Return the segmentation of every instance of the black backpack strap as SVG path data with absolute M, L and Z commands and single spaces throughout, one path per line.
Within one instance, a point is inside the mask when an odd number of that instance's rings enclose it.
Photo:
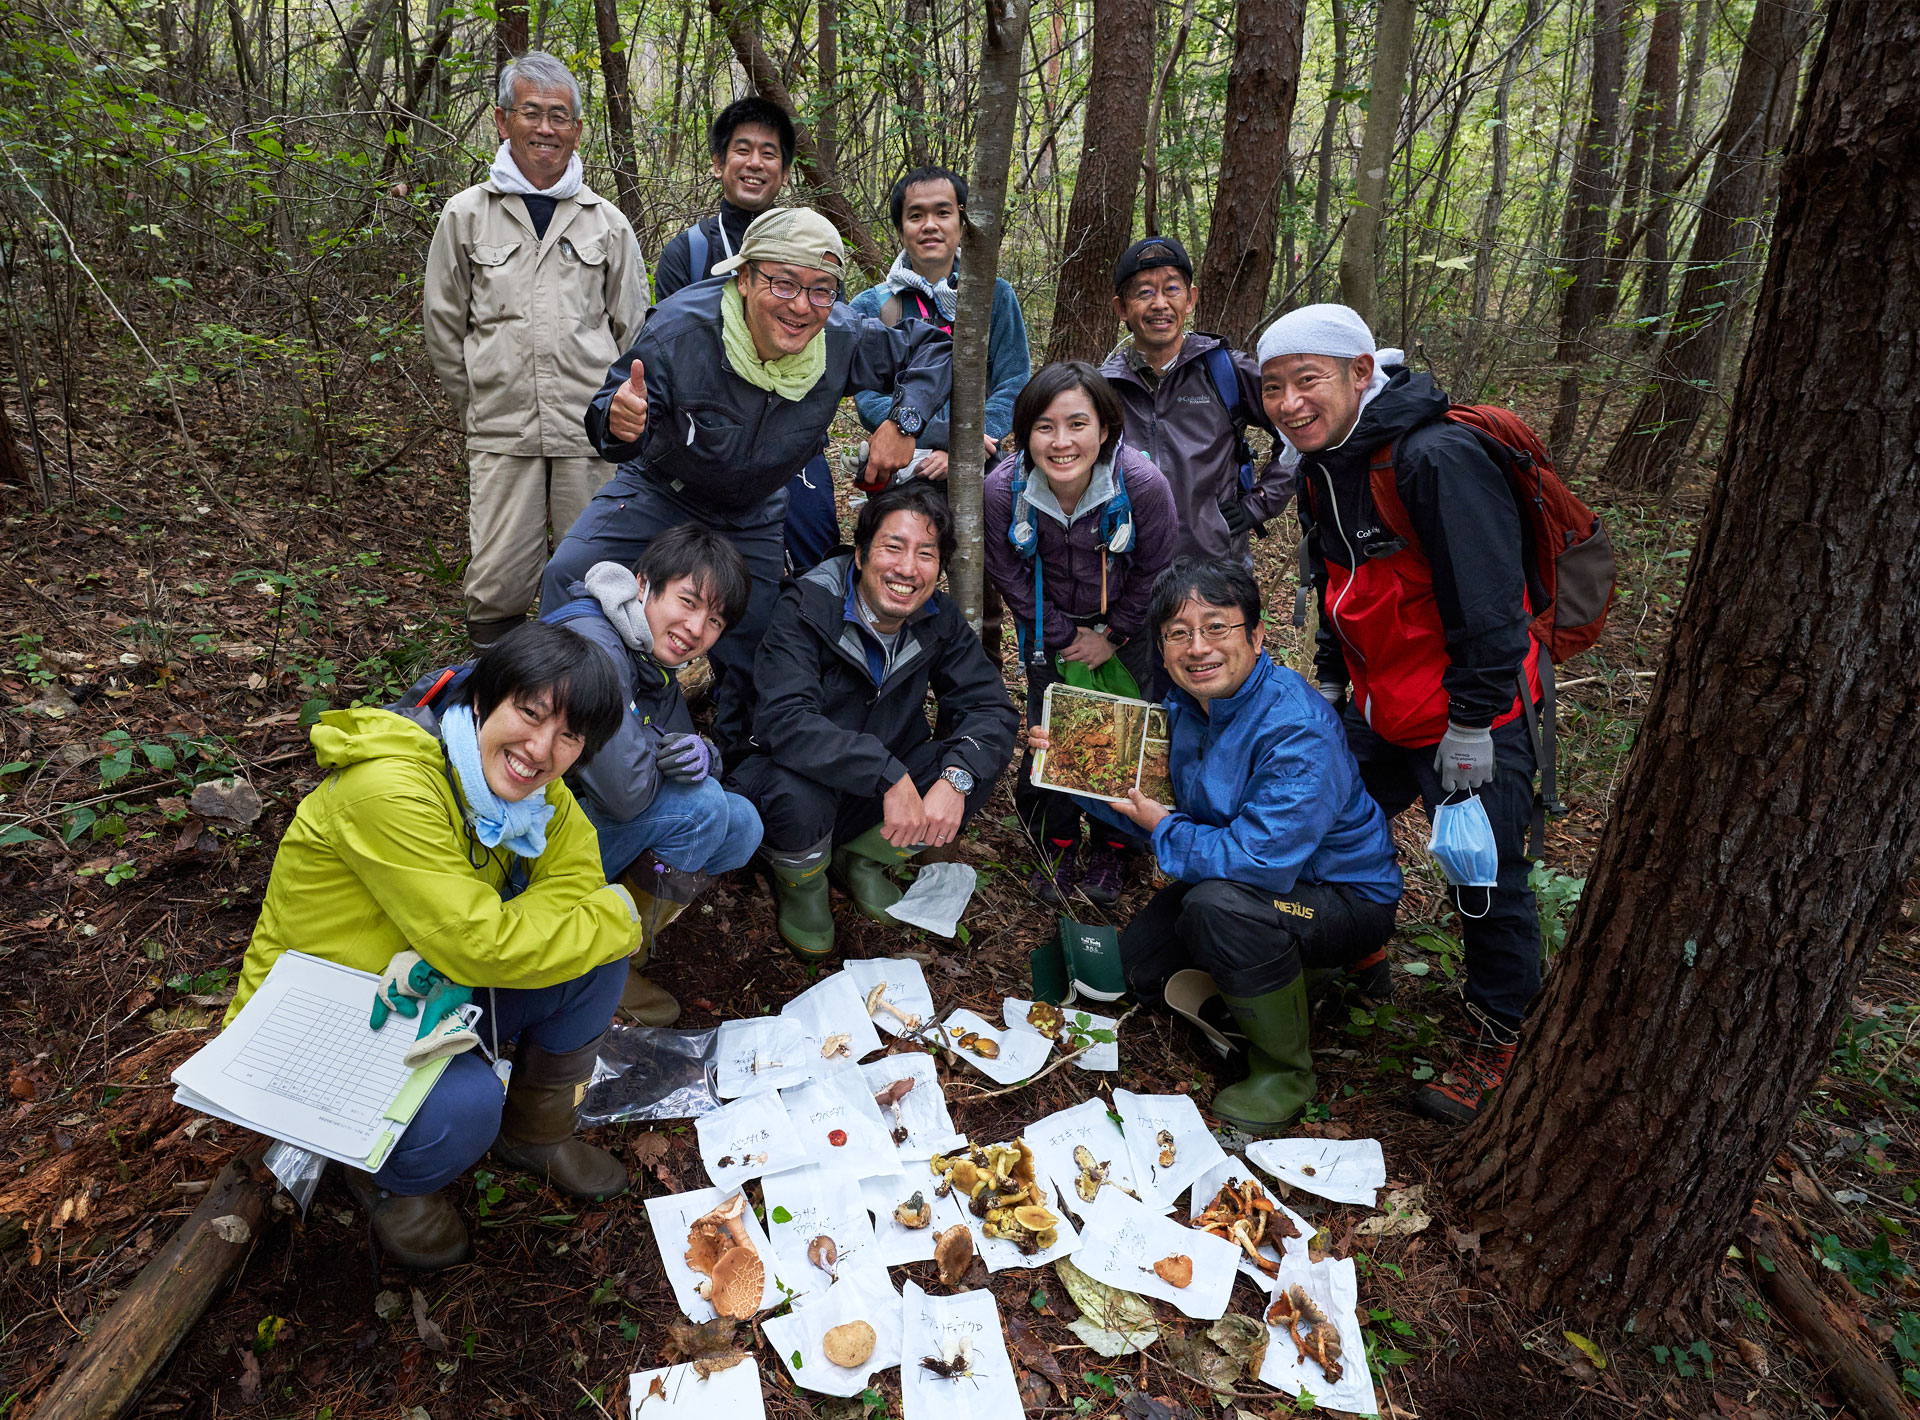
M 1539 780 L 1534 799 L 1529 841 L 1529 857 L 1543 861 L 1545 824 L 1548 815 L 1563 816 L 1567 807 L 1558 799 L 1556 766 L 1557 746 L 1557 717 L 1553 665 L 1543 646 L 1537 658 L 1541 695 L 1537 710 L 1527 685 L 1524 664 L 1519 676 L 1520 694 L 1530 738 L 1533 743 Z

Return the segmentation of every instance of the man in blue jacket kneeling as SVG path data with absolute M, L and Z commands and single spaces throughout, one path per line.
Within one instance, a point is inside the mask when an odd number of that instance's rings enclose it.
M 1179 558 L 1157 581 L 1149 613 L 1174 687 L 1167 700 L 1174 806 L 1161 805 L 1135 791 L 1119 811 L 1149 833 L 1161 870 L 1176 881 L 1158 893 L 1119 937 L 1129 987 L 1144 999 L 1158 997 L 1176 971 L 1195 966 L 1211 974 L 1247 1043 L 1249 1078 L 1217 1092 L 1213 1113 L 1250 1135 L 1272 1134 L 1298 1114 L 1317 1092 L 1309 1045 L 1306 972 L 1352 967 L 1380 954 L 1392 932 L 1402 883 L 1386 821 L 1363 785 L 1336 713 L 1309 681 L 1264 653 L 1259 590 L 1249 570 L 1230 558 Z

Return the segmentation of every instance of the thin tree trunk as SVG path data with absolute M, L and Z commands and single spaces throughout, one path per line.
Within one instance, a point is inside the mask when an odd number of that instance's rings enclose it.
M 949 486 L 959 547 L 948 577 L 965 616 L 977 630 L 982 625 L 985 582 L 983 497 L 985 416 L 988 379 L 989 339 L 1001 242 L 1004 234 L 1008 175 L 1019 105 L 1021 52 L 1029 17 L 1029 0 L 987 0 L 976 102 L 976 145 L 962 237 L 966 280 L 962 282 L 955 316 Z
M 1353 204 L 1343 238 L 1339 274 L 1342 301 L 1373 326 L 1377 313 L 1376 269 L 1381 218 L 1387 192 L 1391 160 L 1395 150 L 1410 57 L 1415 0 L 1380 0 L 1375 29 L 1373 70 L 1367 116 L 1354 183 Z
M 840 21 L 838 0 L 819 0 L 816 73 L 821 105 L 816 138 L 822 161 L 827 167 L 838 169 L 839 144 L 835 89 L 838 82 L 837 42 Z
M 494 54 L 494 75 L 496 82 L 502 68 L 511 60 L 527 52 L 530 44 L 529 15 L 526 0 L 499 0 L 496 18 Z
M 903 16 L 906 32 L 904 83 L 905 124 L 908 146 L 909 167 L 926 166 L 931 162 L 927 129 L 927 105 L 922 67 L 929 31 L 928 0 L 904 0 Z
M 1153 0 L 1093 0 L 1094 17 L 1091 72 L 1088 87 L 1082 152 L 1067 225 L 1068 246 L 1057 281 L 1047 360 L 1101 360 L 1113 344 L 1114 323 L 1111 306 L 1113 268 L 1132 237 L 1135 198 L 1140 176 L 1153 69 Z
M 1143 149 L 1143 161 L 1145 186 L 1143 231 L 1147 234 L 1161 233 L 1158 208 L 1159 188 L 1159 149 L 1162 111 L 1173 72 L 1187 44 L 1195 10 L 1195 0 L 1185 0 L 1175 34 L 1159 72 L 1151 100 Z
M 1547 444 L 1557 460 L 1567 459 L 1577 427 L 1582 369 L 1587 359 L 1589 333 L 1601 309 L 1599 289 L 1605 275 L 1605 244 L 1613 192 L 1614 158 L 1624 66 L 1624 0 L 1593 0 L 1589 117 L 1576 156 L 1569 188 L 1563 233 L 1561 266 L 1568 281 L 1563 290 L 1555 359 L 1562 372 L 1557 406 Z
M 1683 150 L 1692 144 L 1700 94 L 1716 11 L 1716 0 L 1696 0 L 1694 24 L 1688 51 L 1677 140 Z
M 667 159 L 668 170 L 677 169 L 685 116 L 682 104 L 685 75 L 689 66 L 687 43 L 694 6 L 682 5 L 680 27 L 675 49 L 674 76 L 669 118 L 670 124 Z
M 1460 358 L 1459 386 L 1470 393 L 1476 386 L 1476 361 L 1486 342 L 1485 326 L 1493 275 L 1493 263 L 1506 196 L 1510 158 L 1509 116 L 1512 90 L 1522 58 L 1532 48 L 1532 35 L 1540 20 L 1541 0 L 1528 0 L 1522 27 L 1522 40 L 1508 48 L 1496 89 L 1494 121 L 1491 136 L 1489 191 L 1482 209 L 1479 236 L 1475 256 L 1469 321 Z
M 1630 116 L 1631 137 L 1614 232 L 1597 301 L 1595 321 L 1601 325 L 1611 319 L 1618 305 L 1628 261 L 1641 236 L 1651 234 L 1651 222 L 1642 217 L 1651 210 L 1656 171 L 1663 157 L 1670 154 L 1672 125 L 1678 97 L 1680 39 L 1681 35 L 1679 0 L 1657 0 L 1644 57 L 1641 80 Z
M 1273 267 L 1279 200 L 1285 181 L 1291 125 L 1298 87 L 1305 19 L 1305 0 L 1241 0 L 1237 7 L 1234 56 L 1228 80 L 1219 182 L 1199 280 L 1198 326 L 1221 334 L 1234 346 L 1247 346 L 1266 308 Z
M 1912 394 L 1912 335 L 1920 320 L 1912 235 L 1920 212 L 1920 11 L 1904 0 L 1836 0 L 1787 158 L 1773 247 L 1722 463 L 1669 649 L 1571 933 L 1505 1084 L 1454 1148 L 1447 1172 L 1484 1231 L 1480 1257 L 1522 1307 L 1604 1325 L 1636 1318 L 1643 1333 L 1713 1284 L 1728 1245 L 1825 1062 L 1856 985 L 1893 921 L 1920 838 L 1920 700 L 1920 419 Z M 1749 51 L 1791 24 L 1761 5 Z M 1809 418 L 1810 409 L 1845 403 L 1847 417 Z
M 1651 48 L 1663 42 L 1662 24 L 1670 22 L 1671 37 L 1666 39 L 1657 72 L 1658 86 L 1648 185 L 1644 267 L 1639 289 L 1633 344 L 1637 350 L 1651 347 L 1666 307 L 1670 264 L 1669 241 L 1673 199 L 1678 188 L 1681 163 L 1678 135 L 1678 110 L 1680 98 L 1680 0 L 1661 0 L 1650 42 L 1648 76 L 1656 75 Z
M 608 127 L 607 144 L 615 180 L 617 205 L 637 232 L 643 227 L 643 211 L 633 133 L 633 114 L 627 50 L 615 0 L 594 0 L 594 11 L 604 85 Z
M 1715 162 L 1700 209 L 1669 336 L 1656 356 L 1652 387 L 1644 393 L 1612 449 L 1602 477 L 1610 486 L 1625 491 L 1663 491 L 1670 486 L 1716 378 L 1729 324 L 1725 318 L 1734 279 L 1730 264 L 1744 244 L 1744 232 L 1760 210 L 1767 180 L 1766 145 L 1769 114 L 1781 103 L 1791 103 L 1793 63 L 1806 27 L 1809 0 L 1759 0 L 1744 45 Z
M 1348 53 L 1348 21 L 1344 0 L 1330 0 L 1333 43 L 1333 65 L 1316 163 L 1316 189 L 1314 215 L 1315 246 L 1323 254 L 1331 241 L 1329 222 L 1331 201 L 1334 186 L 1333 157 L 1336 136 L 1346 100 Z M 1324 293 L 1324 278 L 1317 270 L 1310 284 L 1310 300 L 1319 303 Z

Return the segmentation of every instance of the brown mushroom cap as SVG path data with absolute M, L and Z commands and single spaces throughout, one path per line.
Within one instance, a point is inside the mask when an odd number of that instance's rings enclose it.
M 878 1341 L 874 1328 L 865 1321 L 856 1320 L 828 1329 L 822 1339 L 822 1349 L 828 1361 L 835 1366 L 851 1369 L 863 1366 L 871 1357 Z
M 720 1229 L 703 1219 L 695 1223 L 690 1231 L 684 1260 L 692 1270 L 710 1276 L 720 1257 L 730 1246 Z
M 1187 1287 L 1193 1279 L 1193 1264 L 1191 1258 L 1185 1255 L 1173 1255 L 1162 1259 L 1154 1264 L 1153 1269 L 1156 1274 L 1171 1285 L 1177 1288 Z
M 751 1247 L 734 1247 L 723 1255 L 714 1266 L 710 1301 L 718 1314 L 740 1320 L 750 1319 L 758 1310 L 765 1284 L 764 1266 L 757 1252 Z
M 1014 1209 L 1014 1218 L 1022 1227 L 1034 1232 L 1040 1232 L 1055 1226 L 1057 1219 L 1049 1209 L 1036 1205 L 1028 1205 Z
M 948 1286 L 956 1286 L 972 1262 L 974 1249 L 971 1232 L 965 1224 L 954 1224 L 940 1234 L 936 1242 L 934 1259 L 938 1269 L 941 1282 Z

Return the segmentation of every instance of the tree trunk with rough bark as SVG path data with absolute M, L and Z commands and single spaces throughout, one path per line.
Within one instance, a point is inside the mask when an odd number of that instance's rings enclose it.
M 1390 163 L 1395 150 L 1410 59 L 1416 0 L 1380 0 L 1375 27 L 1375 52 L 1367 116 L 1354 183 L 1353 203 L 1343 238 L 1339 274 L 1342 302 L 1356 310 L 1370 326 L 1376 323 L 1378 243 L 1382 212 L 1387 193 Z
M 643 227 L 642 204 L 633 134 L 633 108 L 625 39 L 621 28 L 615 0 L 594 0 L 594 11 L 601 61 L 608 125 L 607 141 L 610 161 L 615 179 L 617 205 L 637 232 Z
M 496 83 L 501 69 L 511 60 L 527 52 L 530 44 L 529 13 L 526 0 L 500 0 L 496 15 L 493 73 Z
M 1046 353 L 1048 361 L 1076 359 L 1098 363 L 1112 347 L 1116 322 L 1111 307 L 1113 269 L 1133 236 L 1135 200 L 1140 178 L 1153 69 L 1154 0 L 1094 0 L 1092 63 L 1087 93 L 1083 147 L 1066 229 L 1067 250 L 1056 286 L 1052 324 Z
M 1329 0 L 1332 32 L 1332 71 L 1323 117 L 1321 139 L 1316 156 L 1316 190 L 1314 212 L 1315 256 L 1321 263 L 1310 280 L 1309 294 L 1311 302 L 1320 303 L 1324 290 L 1324 257 L 1331 243 L 1330 212 L 1333 187 L 1333 157 L 1336 129 L 1346 102 L 1344 91 L 1347 85 L 1348 27 L 1345 0 Z
M 1672 137 L 1677 115 L 1681 26 L 1679 0 L 1657 0 L 1644 58 L 1640 85 L 1629 118 L 1631 129 L 1628 161 L 1620 187 L 1621 199 L 1598 298 L 1596 323 L 1604 323 L 1614 316 L 1632 252 L 1643 239 L 1653 244 L 1653 211 L 1661 200 L 1656 189 L 1666 161 L 1665 177 L 1672 181 Z
M 1637 349 L 1650 348 L 1666 308 L 1669 285 L 1671 216 L 1681 162 L 1679 135 L 1681 18 L 1679 0 L 1661 0 L 1650 39 L 1647 72 L 1650 84 L 1657 79 L 1656 108 L 1650 154 L 1643 273 L 1639 287 L 1633 343 Z M 1656 68 L 1653 50 L 1660 46 L 1660 62 Z
M 1143 234 L 1160 234 L 1159 193 L 1159 149 L 1161 121 L 1167 90 L 1176 67 L 1188 41 L 1197 0 L 1184 0 L 1182 11 L 1172 42 L 1163 61 L 1154 87 L 1143 146 L 1144 197 L 1143 204 Z
M 1563 954 L 1527 1027 L 1509 1078 L 1458 1143 L 1445 1170 L 1483 1234 L 1481 1257 L 1519 1305 L 1596 1323 L 1658 1324 L 1708 1286 L 1826 1058 L 1859 978 L 1893 920 L 1920 834 L 1920 474 L 1913 332 L 1920 324 L 1920 11 L 1903 0 L 1835 0 L 1810 92 L 1787 153 L 1773 245 L 1722 463 L 1669 649 Z
M 1298 88 L 1305 17 L 1304 0 L 1240 0 L 1237 10 L 1234 56 L 1228 78 L 1220 179 L 1204 257 L 1198 277 L 1199 299 L 1196 325 L 1222 335 L 1235 346 L 1246 346 L 1265 312 L 1273 268 L 1279 201 L 1285 180 L 1291 124 Z
M 838 42 L 840 21 L 838 0 L 819 0 L 816 75 L 821 95 L 821 107 L 817 130 L 817 143 L 823 163 L 837 170 L 839 151 L 837 105 L 834 91 L 838 81 Z
M 1729 324 L 1725 317 L 1736 278 L 1730 266 L 1762 204 L 1767 178 L 1766 145 L 1769 117 L 1781 103 L 1790 105 L 1797 72 L 1796 57 L 1807 21 L 1809 0 L 1759 0 L 1746 38 L 1714 164 L 1701 206 L 1668 337 L 1655 360 L 1652 387 L 1645 391 L 1610 453 L 1602 480 L 1620 491 L 1663 491 L 1670 487 L 1715 381 Z

